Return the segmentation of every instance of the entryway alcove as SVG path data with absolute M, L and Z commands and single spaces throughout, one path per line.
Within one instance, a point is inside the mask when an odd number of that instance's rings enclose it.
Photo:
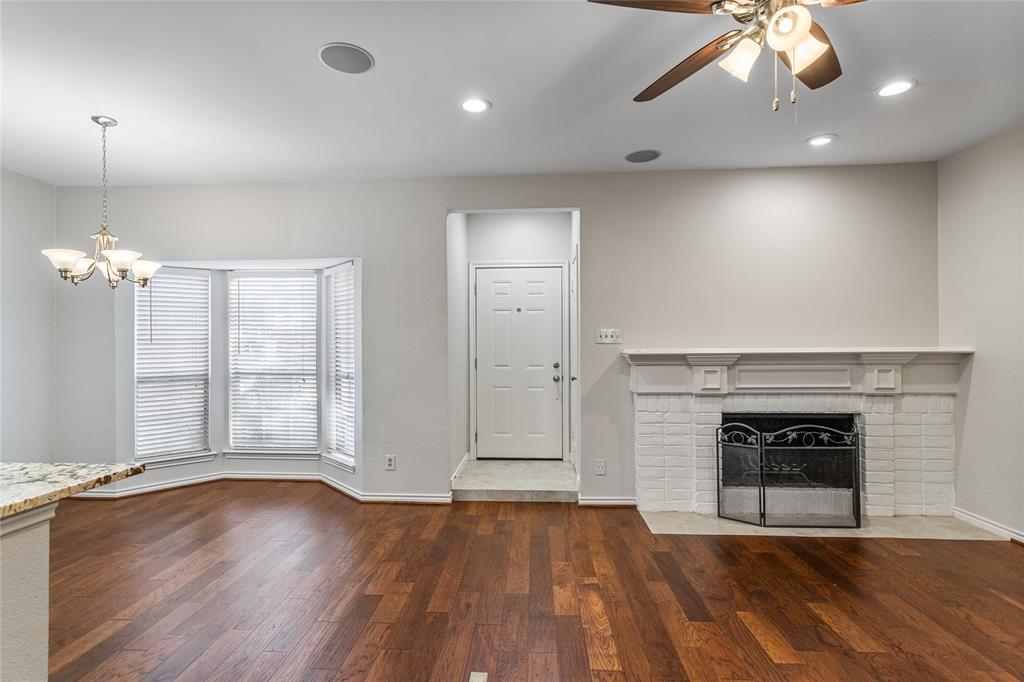
M 538 209 L 530 210 L 452 211 L 447 219 L 449 426 L 450 440 L 449 463 L 454 499 L 575 501 L 578 493 L 579 355 L 579 211 L 572 209 Z

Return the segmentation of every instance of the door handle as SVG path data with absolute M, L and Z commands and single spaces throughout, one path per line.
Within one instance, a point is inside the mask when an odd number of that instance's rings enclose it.
M 553 381 L 557 383 L 561 381 L 561 376 L 559 375 L 554 375 L 553 377 Z

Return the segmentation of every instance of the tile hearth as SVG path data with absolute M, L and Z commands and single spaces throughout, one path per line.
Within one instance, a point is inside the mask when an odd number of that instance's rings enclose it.
M 791 537 L 842 537 L 965 540 L 1000 540 L 1003 539 L 953 517 L 922 517 L 918 516 L 878 517 L 863 520 L 861 528 L 764 528 L 694 512 L 654 512 L 642 511 L 641 516 L 652 533 L 672 535 L 745 535 Z

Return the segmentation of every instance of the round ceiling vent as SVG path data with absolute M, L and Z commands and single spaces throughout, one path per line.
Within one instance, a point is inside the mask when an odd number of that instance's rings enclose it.
M 646 163 L 658 159 L 661 155 L 660 151 L 651 149 L 635 151 L 626 155 L 625 160 L 632 163 Z
M 374 59 L 371 53 L 363 48 L 352 44 L 339 42 L 326 44 L 320 50 L 320 59 L 324 65 L 337 71 L 350 74 L 358 74 L 368 72 L 374 65 Z

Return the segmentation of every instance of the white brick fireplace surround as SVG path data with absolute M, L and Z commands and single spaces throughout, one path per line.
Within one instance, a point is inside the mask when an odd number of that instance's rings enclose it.
M 849 349 L 627 350 L 622 353 L 630 365 L 634 412 L 635 471 L 638 508 L 645 511 L 692 511 L 715 515 L 717 490 L 715 430 L 722 422 L 722 413 L 854 413 L 862 436 L 862 508 L 867 516 L 920 515 L 951 516 L 954 504 L 955 451 L 954 416 L 956 393 L 964 361 L 974 351 L 964 348 L 853 348 Z

